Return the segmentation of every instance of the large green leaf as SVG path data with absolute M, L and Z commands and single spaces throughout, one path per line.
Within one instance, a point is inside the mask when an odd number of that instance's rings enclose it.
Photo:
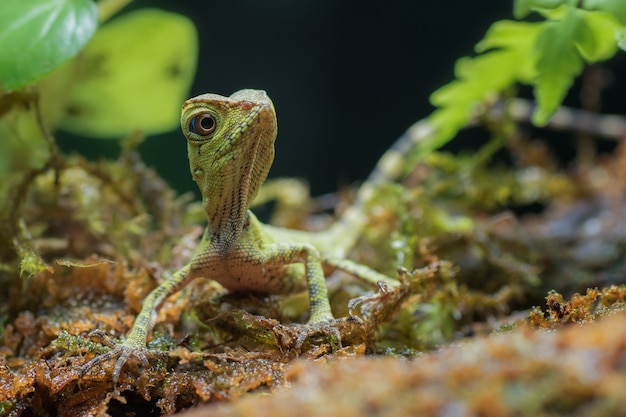
M 171 130 L 179 124 L 180 107 L 186 96 L 195 72 L 197 56 L 197 37 L 194 25 L 190 20 L 180 15 L 156 9 L 141 9 L 112 20 L 101 28 L 79 57 L 75 84 L 72 89 L 67 106 L 67 113 L 60 123 L 63 129 L 85 136 L 105 138 L 116 138 L 127 134 L 133 130 L 140 130 L 147 134 L 153 134 Z
M 0 5 L 0 88 L 9 91 L 25 86 L 51 72 L 60 65 L 77 54 L 93 35 L 97 26 L 97 8 L 92 0 L 1 0 Z

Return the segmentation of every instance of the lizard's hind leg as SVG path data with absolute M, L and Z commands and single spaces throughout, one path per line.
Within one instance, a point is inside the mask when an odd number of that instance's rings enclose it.
M 392 288 L 400 285 L 400 281 L 397 280 L 379 272 L 367 266 L 345 258 L 323 257 L 322 260 L 323 264 L 335 269 L 345 272 L 365 282 L 377 285 L 381 281 Z

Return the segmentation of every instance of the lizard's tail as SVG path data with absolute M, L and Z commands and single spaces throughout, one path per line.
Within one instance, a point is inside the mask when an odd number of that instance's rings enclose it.
M 329 247 L 338 254 L 343 255 L 354 246 L 367 222 L 363 209 L 364 204 L 369 201 L 375 188 L 382 183 L 396 181 L 402 178 L 408 170 L 408 157 L 416 147 L 425 142 L 437 132 L 427 117 L 415 123 L 402 135 L 395 142 L 381 157 L 373 170 L 358 191 L 354 203 L 348 208 L 337 222 L 327 231 L 334 243 Z M 560 107 L 553 115 L 548 123 L 548 127 L 558 130 L 571 130 L 589 133 L 611 139 L 619 139 L 624 137 L 626 130 L 626 121 L 623 116 L 607 115 L 599 115 L 582 110 Z M 534 103 L 521 99 L 514 99 L 505 103 L 499 103 L 486 110 L 493 116 L 499 116 L 506 110 L 512 119 L 518 122 L 530 122 L 535 108 Z
M 427 118 L 417 122 L 404 132 L 382 156 L 370 174 L 358 190 L 355 200 L 346 210 L 337 221 L 326 233 L 328 234 L 329 250 L 336 256 L 343 257 L 355 245 L 363 230 L 368 220 L 364 212 L 364 204 L 371 199 L 373 192 L 379 184 L 399 181 L 406 173 L 408 156 L 414 148 L 432 136 L 435 132 Z

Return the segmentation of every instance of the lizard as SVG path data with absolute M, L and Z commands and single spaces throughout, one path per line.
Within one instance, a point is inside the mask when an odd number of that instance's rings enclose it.
M 367 220 L 361 208 L 377 183 L 400 176 L 400 167 L 407 149 L 429 133 L 409 129 L 383 156 L 372 173 L 359 189 L 354 203 L 335 224 L 325 231 L 316 233 L 279 228 L 261 223 L 249 208 L 268 174 L 274 158 L 274 144 L 277 134 L 277 120 L 273 103 L 264 90 L 243 89 L 227 97 L 209 92 L 190 99 L 183 104 L 181 114 L 181 129 L 187 141 L 189 165 L 192 176 L 200 190 L 203 207 L 207 216 L 207 225 L 191 261 L 174 273 L 164 273 L 162 282 L 147 295 L 131 329 L 121 344 L 105 341 L 112 349 L 81 366 L 81 375 L 103 361 L 117 358 L 112 375 L 114 383 L 118 378 L 124 365 L 133 356 L 149 367 L 147 339 L 155 323 L 158 309 L 165 298 L 175 293 L 197 278 L 213 279 L 230 291 L 269 294 L 284 294 L 307 290 L 310 302 L 308 326 L 314 329 L 328 325 L 334 320 L 325 283 L 324 267 L 342 270 L 372 284 L 382 282 L 394 286 L 400 282 L 366 266 L 347 259 L 346 253 L 356 241 Z

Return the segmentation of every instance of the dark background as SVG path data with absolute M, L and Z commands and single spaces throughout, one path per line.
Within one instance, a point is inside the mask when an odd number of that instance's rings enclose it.
M 146 1 L 135 1 L 130 8 L 157 7 L 183 14 L 194 21 L 198 30 L 200 46 L 199 67 L 189 97 L 209 91 L 226 95 L 242 88 L 265 89 L 274 101 L 279 121 L 279 133 L 276 145 L 276 159 L 269 176 L 291 176 L 308 178 L 314 195 L 335 190 L 336 186 L 365 178 L 380 156 L 406 128 L 432 111 L 428 98 L 431 92 L 453 79 L 454 62 L 460 56 L 473 54 L 473 47 L 495 20 L 512 19 L 512 1 L 486 0 L 475 2 L 453 1 L 383 1 L 283 0 L 189 1 Z M 169 134 L 151 137 L 141 147 L 145 160 L 180 191 L 196 190 L 188 171 L 185 140 L 179 130 Z M 86 146 L 75 141 L 68 146 L 79 148 Z M 626 113 L 622 98 L 621 113 Z

